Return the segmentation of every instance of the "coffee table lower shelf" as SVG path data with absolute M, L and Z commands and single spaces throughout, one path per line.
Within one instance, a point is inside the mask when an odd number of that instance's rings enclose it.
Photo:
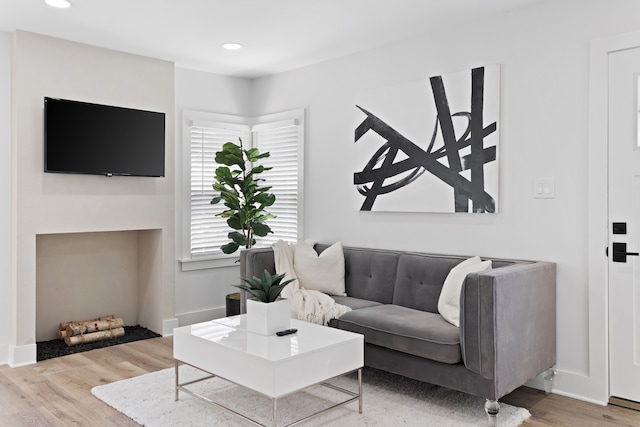
M 185 362 L 175 359 L 175 401 L 179 401 L 179 392 L 181 391 L 200 399 L 237 416 L 257 426 L 268 427 L 268 426 L 250 418 L 220 403 L 187 389 L 186 386 L 213 378 L 218 378 L 237 385 L 242 386 L 232 381 Z M 356 393 L 326 382 L 332 378 L 295 391 L 291 394 L 316 385 L 322 385 L 350 396 L 350 398 L 298 420 L 283 427 L 287 427 L 294 426 L 337 408 L 351 403 L 357 401 L 359 402 L 359 412 L 361 415 L 363 411 L 362 388 L 362 368 L 360 368 L 340 375 L 337 377 L 357 372 L 358 393 Z M 208 376 L 191 381 L 180 383 L 179 376 L 179 366 L 182 364 L 187 365 L 206 373 Z M 259 393 L 272 400 L 272 426 L 277 427 L 277 400 L 285 396 L 274 397 Z

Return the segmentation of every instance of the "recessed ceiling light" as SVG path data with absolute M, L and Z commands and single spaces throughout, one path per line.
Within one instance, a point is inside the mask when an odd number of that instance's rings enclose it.
M 242 45 L 238 43 L 226 43 L 222 45 L 224 49 L 231 50 L 237 50 L 242 48 Z
M 53 7 L 60 8 L 67 8 L 71 6 L 70 2 L 66 0 L 45 0 L 46 4 Z

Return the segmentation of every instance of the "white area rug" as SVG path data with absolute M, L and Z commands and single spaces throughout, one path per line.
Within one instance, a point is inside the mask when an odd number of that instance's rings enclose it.
M 323 414 L 302 424 L 307 427 L 316 426 L 411 426 L 430 427 L 486 426 L 487 419 L 484 409 L 484 399 L 372 369 L 364 369 L 363 374 L 363 389 L 364 403 L 363 414 L 358 414 L 358 403 L 354 402 Z M 242 427 L 252 425 L 238 417 L 186 393 L 180 393 L 180 401 L 174 402 L 174 368 L 92 388 L 92 394 L 106 403 L 142 425 L 151 427 L 178 426 L 225 426 Z M 261 423 L 271 425 L 271 400 L 259 394 L 216 378 L 188 386 L 189 389 L 228 406 Z M 286 425 L 348 397 L 344 394 L 324 386 L 316 386 L 278 400 L 278 425 Z M 502 403 L 497 423 L 501 427 L 518 426 L 531 415 L 527 410 Z M 180 382 L 203 377 L 203 373 L 183 364 L 180 368 Z M 330 381 L 349 390 L 357 391 L 356 375 L 354 374 Z

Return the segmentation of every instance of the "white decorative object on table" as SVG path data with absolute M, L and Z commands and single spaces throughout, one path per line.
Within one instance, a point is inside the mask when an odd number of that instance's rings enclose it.
M 260 278 L 256 277 L 244 278 L 245 285 L 233 285 L 251 294 L 255 297 L 248 300 L 246 308 L 248 317 L 248 330 L 255 333 L 263 335 L 272 335 L 279 331 L 289 329 L 291 316 L 291 302 L 287 299 L 280 298 L 281 291 L 294 280 L 292 279 L 282 282 L 285 274 L 272 275 L 265 269 Z
M 291 324 L 291 304 L 289 299 L 281 298 L 273 302 L 265 303 L 253 298 L 247 300 L 247 330 L 262 335 L 274 335 L 276 332 L 289 329 Z

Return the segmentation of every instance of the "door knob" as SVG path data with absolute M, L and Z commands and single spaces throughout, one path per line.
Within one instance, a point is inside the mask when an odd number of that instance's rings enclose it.
M 613 243 L 613 256 L 612 258 L 613 262 L 627 262 L 626 256 L 639 256 L 640 254 L 637 252 L 627 252 L 627 243 Z

